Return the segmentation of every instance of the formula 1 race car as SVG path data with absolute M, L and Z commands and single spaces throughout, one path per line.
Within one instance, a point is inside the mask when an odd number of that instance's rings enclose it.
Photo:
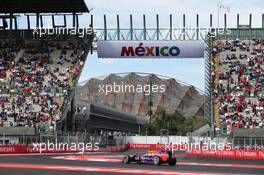
M 166 164 L 167 163 L 172 166 L 173 166 L 176 164 L 177 160 L 175 156 L 173 155 L 171 151 L 164 152 L 164 153 L 157 151 L 149 151 L 145 154 L 139 155 L 128 155 L 124 156 L 123 161 L 123 163 L 128 164 L 132 162 L 141 163 L 152 163 L 156 165 Z

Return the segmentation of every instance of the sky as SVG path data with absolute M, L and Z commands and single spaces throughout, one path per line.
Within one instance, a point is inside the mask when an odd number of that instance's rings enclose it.
M 161 27 L 169 27 L 169 15 L 173 14 L 173 27 L 180 27 L 182 24 L 182 15 L 186 14 L 186 25 L 189 27 L 195 27 L 195 17 L 198 13 L 200 17 L 200 27 L 209 27 L 209 15 L 213 13 L 213 25 L 217 26 L 217 0 L 163 0 L 86 0 L 88 7 L 92 9 L 91 13 L 94 17 L 94 28 L 102 28 L 103 24 L 103 15 L 105 14 L 107 18 L 107 28 L 116 28 L 116 15 L 119 14 L 120 18 L 120 26 L 124 28 L 129 28 L 129 15 L 132 14 L 133 18 L 134 27 L 142 27 L 142 15 L 146 14 L 147 24 L 148 27 L 155 27 L 155 15 L 159 14 Z M 174 78 L 195 86 L 200 89 L 204 90 L 204 76 L 205 72 L 204 67 L 204 58 L 190 59 L 150 59 L 146 60 L 140 59 L 98 59 L 96 51 L 93 55 L 89 55 L 84 68 L 80 81 L 86 80 L 90 78 L 113 73 L 130 72 L 143 72 L 154 73 Z M 227 16 L 227 23 L 228 27 L 236 27 L 236 14 L 239 13 L 241 24 L 248 24 L 249 18 L 249 14 L 252 13 L 253 21 L 252 23 L 253 27 L 261 27 L 261 15 L 264 10 L 264 0 L 224 0 L 220 3 L 226 7 L 230 7 L 229 13 L 226 10 Z M 90 21 L 89 16 L 83 16 L 80 20 L 82 25 Z M 224 11 L 220 13 L 219 21 L 220 27 L 223 26 L 223 15 Z

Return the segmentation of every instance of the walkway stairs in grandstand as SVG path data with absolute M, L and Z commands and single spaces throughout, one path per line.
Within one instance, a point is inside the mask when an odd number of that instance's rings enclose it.
M 16 55 L 15 59 L 14 57 L 14 62 L 17 63 L 24 54 L 24 51 L 21 49 Z
M 214 125 L 216 129 L 218 128 L 219 130 L 220 126 L 220 116 L 219 112 L 220 114 L 218 102 L 215 102 L 213 106 L 213 113 Z
M 63 104 L 64 100 L 65 99 L 61 96 L 57 96 L 56 99 L 57 102 L 59 106 L 59 108 L 61 108 Z
M 219 129 L 220 127 L 220 117 L 219 104 L 218 99 L 215 99 L 214 103 L 213 104 L 213 115 L 214 125 L 216 129 Z M 220 71 L 220 69 L 219 64 L 220 60 L 219 56 L 217 56 L 215 62 L 215 82 L 213 83 L 217 84 L 219 83 Z

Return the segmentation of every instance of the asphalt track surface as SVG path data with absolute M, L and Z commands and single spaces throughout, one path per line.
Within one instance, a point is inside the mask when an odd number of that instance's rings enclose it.
M 149 164 L 122 164 L 121 161 L 124 154 L 132 154 L 139 151 L 131 151 L 120 153 L 92 153 L 83 155 L 79 154 L 65 154 L 43 155 L 0 155 L 0 175 L 104 175 L 102 174 L 112 175 L 151 174 L 158 175 L 210 175 L 228 175 L 232 174 L 243 175 L 264 175 L 264 160 L 226 159 L 221 158 L 195 157 L 191 157 L 187 156 L 183 153 L 176 153 L 177 159 L 178 161 L 176 166 L 171 166 L 165 165 L 157 166 Z

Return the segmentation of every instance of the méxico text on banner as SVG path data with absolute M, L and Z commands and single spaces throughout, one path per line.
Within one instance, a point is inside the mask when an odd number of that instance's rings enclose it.
M 98 58 L 204 58 L 204 51 L 205 47 L 203 41 L 98 41 L 97 46 Z

